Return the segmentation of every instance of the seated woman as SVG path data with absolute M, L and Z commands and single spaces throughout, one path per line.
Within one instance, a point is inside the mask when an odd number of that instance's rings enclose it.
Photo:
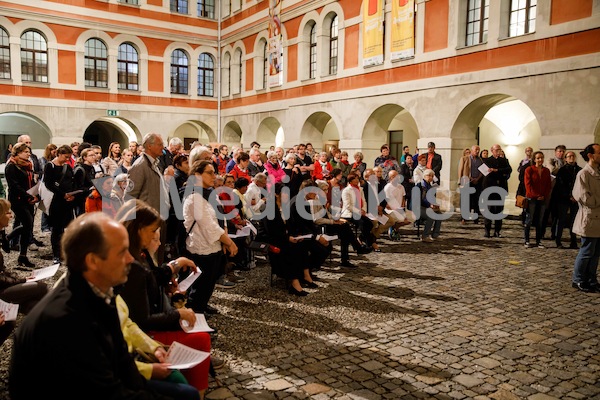
M 27 282 L 26 278 L 21 278 L 6 269 L 3 255 L 0 251 L 0 299 L 9 303 L 19 304 L 19 313 L 27 314 L 33 307 L 48 291 L 46 284 L 40 281 L 32 282 Z M 0 230 L 4 230 L 9 224 L 12 217 L 11 204 L 7 199 L 0 198 Z M 5 316 L 2 314 L 0 326 L 0 345 L 8 338 L 15 327 L 15 321 L 4 321 Z
M 372 248 L 376 252 L 378 248 L 375 243 L 376 239 L 373 233 L 373 222 L 366 216 L 367 212 L 367 208 L 366 201 L 363 189 L 360 185 L 360 181 L 359 176 L 352 172 L 348 176 L 348 185 L 342 191 L 342 208 L 341 217 L 351 222 L 360 230 L 363 243 L 368 247 Z
M 309 293 L 303 290 L 302 284 L 311 288 L 319 287 L 314 283 L 310 273 L 310 268 L 319 268 L 329 253 L 325 251 L 321 252 L 316 246 L 318 246 L 312 234 L 309 230 L 306 225 L 301 225 L 298 216 L 292 221 L 288 210 L 282 211 L 282 204 L 289 204 L 289 195 L 286 190 L 282 190 L 284 185 L 278 182 L 275 186 L 274 198 L 270 197 L 268 201 L 275 201 L 273 218 L 263 219 L 265 234 L 264 240 L 271 245 L 279 249 L 279 252 L 269 252 L 269 259 L 273 273 L 287 281 L 289 288 L 289 293 L 298 296 L 305 296 Z M 305 234 L 311 234 L 311 239 L 298 239 Z M 296 207 L 292 205 L 292 210 Z
M 427 197 L 428 191 L 432 188 L 435 176 L 434 170 L 426 169 L 423 173 L 423 180 L 417 184 L 421 192 L 420 200 L 421 208 L 421 217 L 425 222 L 422 237 L 422 241 L 426 243 L 430 243 L 440 235 L 441 223 L 441 219 L 435 219 L 428 215 L 427 210 L 430 209 L 436 213 L 440 210 L 439 206 L 435 201 L 431 202 Z M 432 231 L 432 226 L 433 228 L 433 234 Z
M 186 308 L 174 309 L 171 305 L 167 295 L 176 277 L 182 269 L 196 271 L 197 267 L 191 260 L 182 257 L 163 265 L 157 266 L 148 250 L 157 231 L 161 224 L 160 214 L 146 203 L 140 200 L 133 199 L 126 202 L 117 214 L 116 219 L 125 226 L 129 234 L 130 245 L 129 250 L 134 259 L 128 278 L 121 291 L 121 295 L 129 307 L 131 319 L 156 340 L 168 346 L 175 341 L 204 352 L 210 352 L 210 336 L 205 332 L 191 333 L 184 332 L 181 324 L 183 320 L 193 326 L 196 320 L 196 316 L 193 310 Z M 182 371 L 189 383 L 200 391 L 204 391 L 208 386 L 208 375 L 210 360 L 208 359 L 192 368 Z
M 329 235 L 336 235 L 340 238 L 341 258 L 341 266 L 348 268 L 357 268 L 349 261 L 349 246 L 351 245 L 358 254 L 367 254 L 371 252 L 371 249 L 361 244 L 355 236 L 347 220 L 342 218 L 334 219 L 330 212 L 323 205 L 326 201 L 327 193 L 329 189 L 329 184 L 325 181 L 318 181 L 316 183 L 319 189 L 321 189 L 321 195 L 316 195 L 312 194 L 308 195 L 309 210 L 315 224 L 319 227 L 319 231 L 323 232 Z

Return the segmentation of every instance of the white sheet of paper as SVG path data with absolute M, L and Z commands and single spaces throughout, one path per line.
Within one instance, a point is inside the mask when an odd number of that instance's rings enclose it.
M 339 239 L 337 235 L 331 235 L 323 234 L 322 237 L 326 239 L 329 242 Z
M 484 163 L 482 163 L 478 168 L 479 171 L 485 176 L 487 176 L 489 173 L 489 167 Z
M 257 230 L 255 226 L 251 223 L 249 221 L 248 224 L 246 226 L 252 233 L 256 235 L 257 234 Z
M 77 195 L 75 194 L 83 193 L 83 190 L 76 190 L 74 191 L 73 191 L 66 193 L 67 195 L 72 196 Z
M 204 314 L 196 313 L 196 322 L 194 326 L 190 326 L 187 321 L 183 320 L 179 321 L 182 328 L 186 333 L 203 332 L 214 332 L 214 330 L 208 325 L 206 320 Z
M 53 264 L 53 265 L 32 271 L 32 276 L 27 278 L 27 281 L 30 282 L 36 281 L 49 278 L 54 276 L 59 268 L 59 264 Z
M 198 268 L 198 270 L 199 271 L 190 273 L 184 280 L 178 283 L 178 290 L 183 291 L 187 291 L 187 290 L 197 278 L 201 275 L 202 271 Z
M 39 196 L 39 189 L 41 182 L 41 180 L 38 180 L 38 181 L 33 187 L 28 190 L 27 189 L 27 193 L 33 196 Z
M 245 237 L 250 235 L 249 229 L 247 229 L 244 227 L 243 229 L 239 229 L 235 234 L 228 234 L 229 238 L 234 238 Z
M 17 317 L 19 305 L 17 304 L 9 303 L 2 300 L 0 300 L 0 312 L 2 312 L 4 316 L 5 321 L 15 321 Z
M 377 217 L 375 216 L 371 213 L 367 213 L 366 216 L 371 220 L 377 220 Z
M 304 239 L 311 239 L 313 235 L 311 234 L 305 234 L 307 235 L 303 235 L 295 237 L 293 238 L 297 240 Z
M 378 220 L 380 224 L 385 225 L 386 223 L 389 219 L 390 218 L 384 215 L 380 215 L 382 216 L 378 216 L 377 219 Z
M 173 341 L 166 356 L 166 362 L 172 364 L 167 368 L 172 369 L 187 369 L 196 366 L 210 356 L 210 353 L 200 351 L 184 345 L 178 342 Z

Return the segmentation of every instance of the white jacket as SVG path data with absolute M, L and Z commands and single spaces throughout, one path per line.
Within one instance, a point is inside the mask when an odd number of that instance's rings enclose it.
M 342 192 L 342 207 L 341 218 L 351 218 L 355 215 L 360 216 L 361 214 L 361 209 L 366 212 L 367 208 L 366 199 L 362 187 L 359 187 L 361 199 L 362 199 L 362 208 L 361 206 L 356 195 L 356 188 L 352 187 L 351 185 L 347 185 Z
M 594 169 L 587 163 L 580 172 L 578 172 L 572 194 L 573 198 L 579 203 L 579 209 L 575 218 L 572 230 L 574 233 L 585 237 L 600 238 L 600 172 Z

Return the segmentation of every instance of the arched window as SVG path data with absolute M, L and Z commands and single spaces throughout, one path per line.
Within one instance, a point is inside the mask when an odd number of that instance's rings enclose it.
M 9 37 L 7 33 L 4 29 L 0 28 L 0 79 L 11 79 L 10 50 Z
M 212 56 L 206 53 L 202 53 L 199 57 L 198 64 L 198 96 L 206 96 L 210 97 L 214 96 L 214 62 Z
M 48 81 L 48 60 L 47 43 L 45 38 L 39 32 L 30 30 L 23 33 L 21 37 L 21 63 L 22 81 L 42 82 L 47 83 Z
M 171 93 L 176 94 L 188 94 L 188 55 L 182 50 L 178 49 L 173 52 L 171 58 Z
M 316 28 L 316 24 L 313 24 L 310 31 L 309 48 L 309 78 L 313 80 L 316 76 L 317 66 L 317 41 Z
M 85 46 L 85 86 L 104 88 L 108 87 L 108 66 L 107 47 L 100 39 L 93 38 L 86 41 Z
M 211 19 L 215 19 L 215 1 L 213 0 L 199 0 L 197 4 L 197 9 L 198 15 L 199 17 L 203 17 Z
M 241 93 L 242 91 L 242 83 L 243 63 L 243 57 L 242 53 L 240 49 L 237 49 L 236 52 L 238 68 L 237 69 L 237 89 L 238 89 L 237 93 Z
M 139 90 L 139 62 L 138 53 L 134 46 L 129 43 L 124 43 L 119 46 L 117 63 L 118 81 L 118 89 L 135 90 Z
M 333 19 L 330 26 L 330 32 L 329 55 L 329 74 L 334 76 L 337 72 L 338 64 L 338 20 L 337 14 Z

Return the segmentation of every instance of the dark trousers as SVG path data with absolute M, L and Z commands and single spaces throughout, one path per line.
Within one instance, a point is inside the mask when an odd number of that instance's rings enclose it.
M 497 219 L 493 221 L 490 219 L 485 218 L 485 220 L 484 225 L 486 234 L 490 234 L 492 226 L 492 222 L 493 222 L 494 228 L 494 232 L 496 233 L 500 233 L 502 226 L 502 219 Z M 502 206 L 489 206 L 489 212 L 493 214 L 499 214 L 503 212 L 504 208 L 503 204 Z
M 373 243 L 377 240 L 372 232 L 373 227 L 373 223 L 367 216 L 363 216 L 359 219 L 352 218 L 348 220 L 355 225 L 360 232 L 360 238 L 367 246 L 371 247 Z
M 557 204 L 557 209 L 558 221 L 557 226 L 555 231 L 555 240 L 557 245 L 560 245 L 564 228 L 568 228 L 570 233 L 570 243 L 573 247 L 577 245 L 577 236 L 572 231 L 573 223 L 576 215 L 578 211 L 578 202 L 571 202 L 569 203 L 561 203 Z
M 477 218 L 479 218 L 480 211 L 479 204 L 479 200 L 482 190 L 482 185 L 483 184 L 479 183 L 473 186 L 475 192 L 470 194 L 469 199 L 469 210 L 473 210 L 474 213 L 477 214 Z
M 60 243 L 66 227 L 74 218 L 73 206 L 72 202 L 61 201 L 63 200 L 58 198 L 59 202 L 55 197 L 50 207 L 49 220 L 52 230 L 50 239 L 54 258 L 61 258 L 61 248 Z
M 532 224 L 536 230 L 536 243 L 540 243 L 543 237 L 543 224 L 542 219 L 544 215 L 545 209 L 545 201 L 541 200 L 530 199 L 528 204 L 527 215 L 525 223 L 524 232 L 524 236 L 525 242 L 529 242 L 530 238 L 530 231 Z
M 332 235 L 337 235 L 340 240 L 341 260 L 342 262 L 349 261 L 349 247 L 351 244 L 355 251 L 360 248 L 360 244 L 354 235 L 352 229 L 348 223 L 343 224 L 322 225 L 326 227 L 326 233 Z
M 200 314 L 204 312 L 213 293 L 217 280 L 224 272 L 224 255 L 222 250 L 208 255 L 191 254 L 192 261 L 201 269 L 202 273 L 198 279 L 193 283 L 189 289 L 189 293 L 187 302 L 187 306 Z
M 19 241 L 20 245 L 20 255 L 26 255 L 28 246 L 30 245 L 33 234 L 34 217 L 33 215 L 34 209 L 33 205 L 27 204 L 22 204 L 15 202 L 10 204 L 13 204 L 12 210 L 22 226 L 23 227 L 20 233 L 20 237 Z

